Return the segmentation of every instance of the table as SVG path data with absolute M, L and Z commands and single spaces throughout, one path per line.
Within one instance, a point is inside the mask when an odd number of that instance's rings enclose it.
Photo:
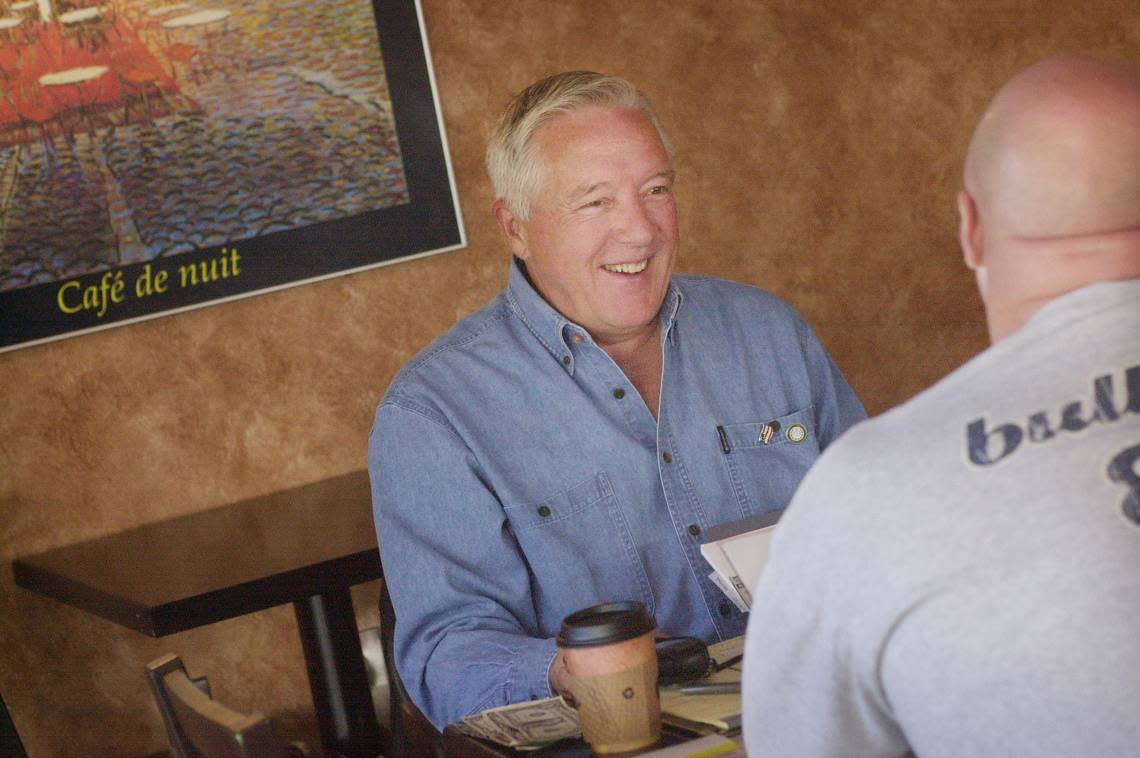
M 24 18 L 19 16 L 9 16 L 0 18 L 0 31 L 7 43 L 12 44 L 17 43 L 20 39 L 24 30 L 23 26 L 24 22 Z
M 323 745 L 333 756 L 377 755 L 386 740 L 375 718 L 349 587 L 383 576 L 372 517 L 368 472 L 363 470 L 326 480 L 147 525 L 12 561 L 16 584 L 153 637 L 160 637 L 286 603 L 293 603 Z
M 163 20 L 161 24 L 167 35 L 168 40 L 175 39 L 170 33 L 185 30 L 198 35 L 196 44 L 205 48 L 205 55 L 199 57 L 200 62 L 204 56 L 206 62 L 203 72 L 220 71 L 228 76 L 228 61 L 226 56 L 218 56 L 215 49 L 218 42 L 218 35 L 209 31 L 210 26 L 222 22 L 221 36 L 224 37 L 228 31 L 228 19 L 231 15 L 231 11 L 223 9 L 205 9 Z
M 231 11 L 219 9 L 207 9 L 176 17 L 162 22 L 162 26 L 167 29 L 188 28 L 223 21 L 231 15 Z
M 4 82 L 0 99 L 0 130 L 5 132 L 5 143 L 34 140 L 27 125 L 38 125 L 48 150 L 53 129 L 71 139 L 79 128 L 92 128 L 94 115 L 120 107 L 127 108 L 138 90 L 123 84 L 124 75 L 130 71 L 153 73 L 148 94 L 178 97 L 179 89 L 162 64 L 141 41 L 124 18 L 107 15 L 100 23 L 109 25 L 83 31 L 84 35 L 95 34 L 102 41 L 95 45 L 80 45 L 73 37 L 80 32 L 59 22 L 42 26 L 32 40 L 0 46 L 0 81 Z
M 594 758 L 588 746 L 582 739 L 572 739 L 562 740 L 537 750 L 519 750 L 502 746 L 488 741 L 467 736 L 450 727 L 443 731 L 444 754 L 449 758 Z M 667 746 L 681 743 L 699 737 L 698 733 L 667 723 L 662 723 L 662 737 L 658 744 L 639 752 L 646 752 Z M 637 754 L 622 753 L 623 757 Z
M 104 14 L 104 9 L 99 7 L 86 7 L 59 14 L 58 21 L 66 25 L 75 25 L 101 18 Z
M 108 66 L 102 65 L 79 67 L 47 73 L 39 77 L 38 81 L 41 86 L 48 87 L 52 86 L 77 85 L 99 78 L 110 70 Z
M 658 745 L 641 752 L 693 740 L 699 736 L 715 733 L 739 742 L 740 729 L 741 697 L 739 693 L 723 695 L 686 695 L 673 686 L 660 689 L 663 713 L 662 738 Z M 562 740 L 535 751 L 521 751 L 469 736 L 449 727 L 442 732 L 445 754 L 450 758 L 591 758 L 590 750 L 582 739 Z M 724 667 L 708 676 L 701 683 L 738 682 L 742 675 L 742 664 L 739 656 L 743 654 L 744 637 L 740 636 L 709 645 L 709 656 Z

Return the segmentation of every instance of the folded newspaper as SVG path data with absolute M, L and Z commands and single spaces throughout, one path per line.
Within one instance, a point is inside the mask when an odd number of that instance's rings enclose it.
M 706 542 L 700 546 L 702 555 L 714 570 L 709 577 L 742 612 L 748 612 L 752 603 L 751 589 L 755 587 L 768 556 L 770 541 L 783 509 L 766 512 L 744 520 L 714 526 L 705 530 Z

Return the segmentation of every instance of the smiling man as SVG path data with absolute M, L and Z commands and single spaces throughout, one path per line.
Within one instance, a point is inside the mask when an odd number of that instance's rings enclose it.
M 820 451 L 864 414 L 861 405 L 810 329 L 791 308 L 763 290 L 710 278 L 673 275 L 679 244 L 671 148 L 649 102 L 627 81 L 590 72 L 569 72 L 546 78 L 523 91 L 508 107 L 490 141 L 487 164 L 497 195 L 492 211 L 513 254 L 507 290 L 416 356 L 392 382 L 377 411 L 369 453 L 376 521 L 385 571 L 396 612 L 395 646 L 398 670 L 412 698 L 439 728 L 488 707 L 550 696 L 561 688 L 563 670 L 554 639 L 564 615 L 608 599 L 645 602 L 663 632 L 715 641 L 744 633 L 745 619 L 708 577 L 711 570 L 699 553 L 705 528 L 784 507 Z

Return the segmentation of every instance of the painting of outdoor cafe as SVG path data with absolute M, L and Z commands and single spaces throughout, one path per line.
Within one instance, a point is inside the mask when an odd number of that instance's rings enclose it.
M 0 0 L 0 338 L 0 350 L 333 275 L 460 245 L 462 234 L 416 2 L 406 0 Z

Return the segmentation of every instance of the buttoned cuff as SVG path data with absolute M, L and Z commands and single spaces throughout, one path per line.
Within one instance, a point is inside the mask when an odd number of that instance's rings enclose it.
M 523 654 L 524 658 L 519 661 L 519 670 L 521 677 L 534 677 L 519 682 L 525 692 L 525 697 L 520 699 L 538 699 L 551 697 L 558 694 L 551 689 L 550 682 L 550 668 L 557 654 L 557 646 L 555 638 L 536 640 L 538 644 L 529 647 Z

